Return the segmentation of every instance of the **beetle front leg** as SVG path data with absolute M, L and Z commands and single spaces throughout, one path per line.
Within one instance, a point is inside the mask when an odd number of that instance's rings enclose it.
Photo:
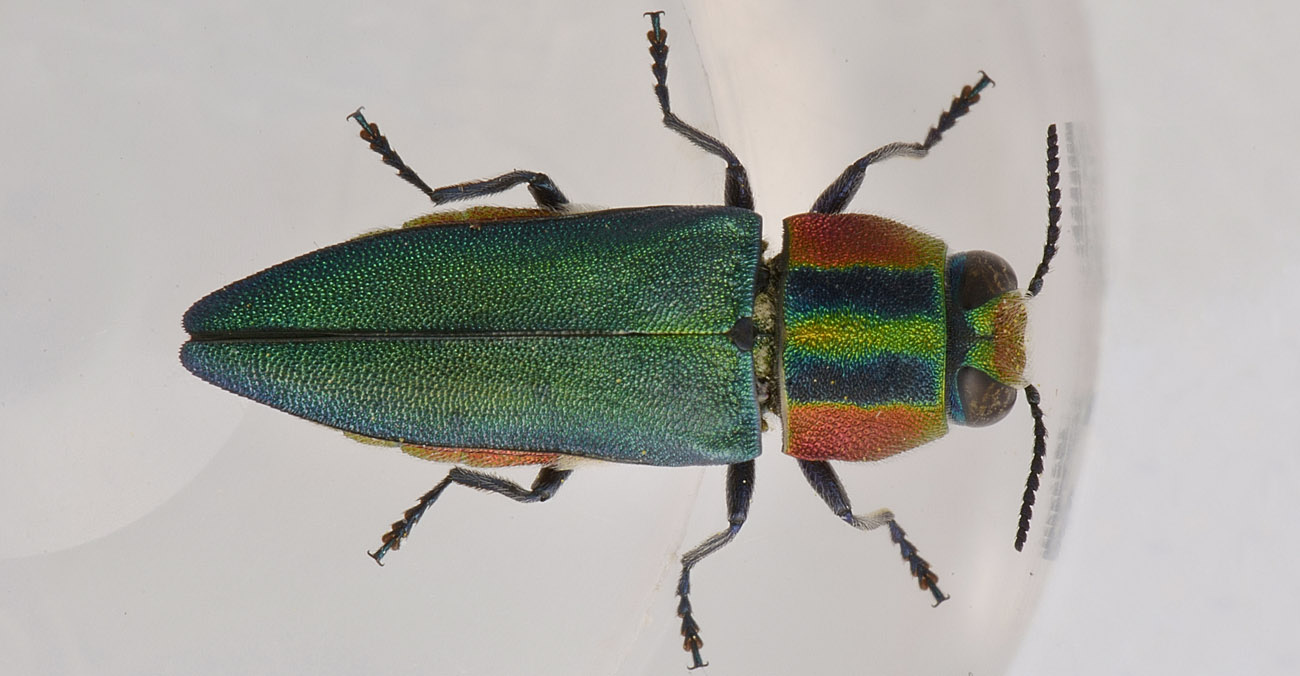
M 382 559 L 389 551 L 399 549 L 402 540 L 408 537 L 414 526 L 448 486 L 455 483 L 488 492 L 500 494 L 522 503 L 543 502 L 551 498 L 572 472 L 544 466 L 540 471 L 529 490 L 511 481 L 488 474 L 455 466 L 446 477 L 420 499 L 416 505 L 405 512 L 402 519 L 393 523 L 390 531 L 383 536 L 381 548 L 368 554 L 382 565 Z
M 912 575 L 916 578 L 921 589 L 930 591 L 935 600 L 935 607 L 948 599 L 937 586 L 937 576 L 930 568 L 928 562 L 920 557 L 914 545 L 906 539 L 904 530 L 896 523 L 893 513 L 887 509 L 882 509 L 867 515 L 852 514 L 850 502 L 838 477 L 828 462 L 799 459 L 799 465 L 809 483 L 838 517 L 856 528 L 866 531 L 887 525 L 892 541 L 899 545 L 902 557 L 908 562 Z
M 979 92 L 988 86 L 996 84 L 981 70 L 981 77 L 975 85 L 965 86 L 959 95 L 953 99 L 949 109 L 942 113 L 936 125 L 930 128 L 924 141 L 920 143 L 895 142 L 878 148 L 847 167 L 842 173 L 819 197 L 810 211 L 816 213 L 841 213 L 861 186 L 865 172 L 869 165 L 897 156 L 924 157 L 932 147 L 938 143 L 943 133 L 952 127 L 958 119 L 967 113 L 972 105 L 979 101 Z
M 746 519 L 753 493 L 754 481 L 754 464 L 753 460 L 729 465 L 727 478 L 728 528 L 710 537 L 681 557 L 682 568 L 677 591 L 680 600 L 677 613 L 682 619 L 681 632 L 684 639 L 683 647 L 692 654 L 693 664 L 689 669 L 695 669 L 708 665 L 702 660 L 701 651 L 703 643 L 699 633 L 699 627 L 694 618 L 689 598 L 691 569 L 703 559 L 723 547 L 736 537 Z
M 561 209 L 569 203 L 567 199 L 547 174 L 523 170 L 516 170 L 491 179 L 466 182 L 434 189 L 426 183 L 405 163 L 391 146 L 387 138 L 380 133 L 377 124 L 367 121 L 359 109 L 347 117 L 356 120 L 361 127 L 360 137 L 369 143 L 371 149 L 381 156 L 384 162 L 398 171 L 398 176 L 418 188 L 436 204 L 487 196 L 502 192 L 525 182 L 538 207 L 555 210 Z

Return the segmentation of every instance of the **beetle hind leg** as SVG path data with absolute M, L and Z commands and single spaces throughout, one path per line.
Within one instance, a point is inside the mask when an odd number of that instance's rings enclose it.
M 555 184 L 550 177 L 543 173 L 524 170 L 516 170 L 494 178 L 468 182 L 442 187 L 433 191 L 432 200 L 438 204 L 453 201 L 481 197 L 499 193 L 525 182 L 530 193 L 539 207 L 546 209 L 559 210 L 568 205 L 568 200 Z
M 751 460 L 729 466 L 727 478 L 728 528 L 713 535 L 683 555 L 681 560 L 682 568 L 677 591 L 680 600 L 677 611 L 682 620 L 681 631 L 684 641 L 683 647 L 692 654 L 693 664 L 690 669 L 707 666 L 701 655 L 702 642 L 689 599 L 691 570 L 695 565 L 733 540 L 745 522 L 753 492 L 754 480 L 754 462 Z
M 405 163 L 380 131 L 378 125 L 367 120 L 359 109 L 347 117 L 357 121 L 362 128 L 359 136 L 383 159 L 384 163 L 396 169 L 399 177 L 421 190 L 430 200 L 439 205 L 453 201 L 483 197 L 502 192 L 522 183 L 526 183 L 531 194 L 540 208 L 559 210 L 568 204 L 568 200 L 551 179 L 544 173 L 522 170 L 516 170 L 491 179 L 466 182 L 434 189 L 426 183 Z
M 812 461 L 799 459 L 800 467 L 809 483 L 838 517 L 861 531 L 869 531 L 886 525 L 892 541 L 899 546 L 902 558 L 908 562 L 911 574 L 917 579 L 920 588 L 931 593 L 937 606 L 949 598 L 937 587 L 937 575 L 931 570 L 927 561 L 920 557 L 916 548 L 906 537 L 906 533 L 897 523 L 892 512 L 886 508 L 864 515 L 853 515 L 850 502 L 833 468 L 826 461 Z
M 382 565 L 382 559 L 390 551 L 399 549 L 401 543 L 410 533 L 414 526 L 448 486 L 454 483 L 483 491 L 500 494 L 522 503 L 544 502 L 552 497 L 573 471 L 547 467 L 540 470 L 530 489 L 526 489 L 514 482 L 489 474 L 459 467 L 455 467 L 432 489 L 419 499 L 416 505 L 406 511 L 401 519 L 393 523 L 390 531 L 383 536 L 381 547 L 369 555 Z

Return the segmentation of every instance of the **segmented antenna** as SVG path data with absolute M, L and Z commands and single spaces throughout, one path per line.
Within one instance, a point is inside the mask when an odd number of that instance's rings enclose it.
M 1023 498 L 1018 529 L 1015 541 L 1015 550 L 1022 551 L 1027 538 L 1035 500 L 1035 494 L 1040 482 L 1039 478 L 1043 469 L 1043 460 L 1045 455 L 1047 430 L 1043 421 L 1043 414 L 1040 404 L 1040 396 L 1038 390 L 1032 385 L 1026 385 L 1024 389 L 1034 422 L 1034 452 Z
M 1035 296 L 1041 291 L 1044 277 L 1049 270 L 1049 264 L 1057 252 L 1057 243 L 1060 233 L 1059 221 L 1062 213 L 1059 205 L 1061 194 L 1059 187 L 1059 150 L 1056 124 L 1050 124 L 1047 130 L 1047 175 L 1048 225 L 1042 258 L 1027 288 L 1028 297 Z M 1026 385 L 1024 389 L 1034 422 L 1034 444 L 1033 457 L 1022 501 L 1019 524 L 1015 540 L 1015 550 L 1022 551 L 1028 535 L 1036 492 L 1039 487 L 1046 447 L 1047 430 L 1044 424 L 1038 389 L 1031 385 Z
M 1062 213 L 1059 205 L 1061 194 L 1059 187 L 1059 151 L 1056 124 L 1051 124 L 1047 131 L 1047 175 L 1048 217 L 1047 235 L 1042 257 L 1034 275 L 1027 288 L 1029 297 L 1036 296 L 1041 290 L 1044 277 L 1048 271 L 1050 262 L 1057 252 L 1057 242 L 1060 234 L 1059 221 Z

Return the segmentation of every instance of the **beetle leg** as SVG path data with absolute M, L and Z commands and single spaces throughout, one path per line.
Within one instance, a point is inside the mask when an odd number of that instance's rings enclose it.
M 812 461 L 799 459 L 799 465 L 809 483 L 838 517 L 856 528 L 866 531 L 887 525 L 892 541 L 899 545 L 902 557 L 908 562 L 912 575 L 917 579 L 921 589 L 930 591 L 935 600 L 935 606 L 948 599 L 937 586 L 937 575 L 931 571 L 928 562 L 920 557 L 914 545 L 906 539 L 904 530 L 897 524 L 891 511 L 885 508 L 864 516 L 852 514 L 850 502 L 837 475 L 827 461 Z
M 684 649 L 692 653 L 693 663 L 690 669 L 707 666 L 700 653 L 703 643 L 699 635 L 699 627 L 694 619 L 689 598 L 691 569 L 703 559 L 723 547 L 736 537 L 746 519 L 753 492 L 754 482 L 754 463 L 753 460 L 729 465 L 727 477 L 728 528 L 713 535 L 682 556 L 682 568 L 677 591 L 680 600 L 677 612 L 682 619 L 681 632 L 684 638 Z
M 661 28 L 660 21 L 663 11 L 645 13 L 651 18 L 652 29 L 646 34 L 651 44 L 649 51 L 653 58 L 652 71 L 656 80 L 654 89 L 663 114 L 663 124 L 705 151 L 722 159 L 727 163 L 724 193 L 725 205 L 753 210 L 753 198 L 746 170 L 731 150 L 722 142 L 686 123 L 671 112 L 668 89 L 666 84 L 668 48 L 666 42 L 667 32 Z
M 843 172 L 818 198 L 810 211 L 816 213 L 841 213 L 861 186 L 867 166 L 897 156 L 924 157 L 941 138 L 943 133 L 952 127 L 958 119 L 967 113 L 972 105 L 979 101 L 979 92 L 995 82 L 981 71 L 981 77 L 975 85 L 963 87 L 961 93 L 953 99 L 949 109 L 941 114 L 936 125 L 930 128 L 923 143 L 896 142 L 878 148 L 847 167 Z
M 494 178 L 457 184 L 436 189 L 431 197 L 435 203 L 439 204 L 447 202 L 486 196 L 502 192 L 521 183 L 527 183 L 529 191 L 540 208 L 559 210 L 568 204 L 568 200 L 547 174 L 523 170 L 516 170 Z
M 381 548 L 368 554 L 382 565 L 382 559 L 389 551 L 397 549 L 426 511 L 450 484 L 454 483 L 489 492 L 500 494 L 522 503 L 543 502 L 551 498 L 572 472 L 544 466 L 540 471 L 529 490 L 511 481 L 492 475 L 455 466 L 446 477 L 420 499 L 416 505 L 405 512 L 402 519 L 394 523 L 390 531 L 383 536 Z
M 422 191 L 436 204 L 491 195 L 507 190 L 521 183 L 527 183 L 529 190 L 539 207 L 558 210 L 569 203 L 566 197 L 546 174 L 522 170 L 513 171 L 494 178 L 457 184 L 436 189 L 431 188 L 405 163 L 391 146 L 387 138 L 380 133 L 377 124 L 367 121 L 359 109 L 348 116 L 362 126 L 360 137 L 369 143 L 371 149 L 380 155 L 385 163 L 397 169 L 399 177 L 407 181 Z

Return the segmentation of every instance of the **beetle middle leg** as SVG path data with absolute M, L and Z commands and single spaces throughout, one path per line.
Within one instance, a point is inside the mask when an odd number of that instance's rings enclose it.
M 391 146 L 387 138 L 380 133 L 378 125 L 366 120 L 359 109 L 350 115 L 348 119 L 355 119 L 362 128 L 359 136 L 369 144 L 371 149 L 381 156 L 384 162 L 398 171 L 398 176 L 418 188 L 436 204 L 487 196 L 502 192 L 522 183 L 526 183 L 531 194 L 540 208 L 558 210 L 568 204 L 568 200 L 551 179 L 544 173 L 522 170 L 516 170 L 491 179 L 466 182 L 434 189 L 422 180 L 401 158 Z
M 886 508 L 867 515 L 852 514 L 850 502 L 833 468 L 826 461 L 812 461 L 800 459 L 799 464 L 808 482 L 838 517 L 856 528 L 866 531 L 887 525 L 892 541 L 899 545 L 902 556 L 908 563 L 912 574 L 917 579 L 921 589 L 930 591 L 935 600 L 935 606 L 948 599 L 937 586 L 937 576 L 930 568 L 928 562 L 920 557 L 914 545 L 906 539 L 904 531 L 897 524 L 892 513 Z
M 705 151 L 722 159 L 727 163 L 724 193 L 725 205 L 753 210 L 753 197 L 746 170 L 732 151 L 722 142 L 684 122 L 671 111 L 666 81 L 668 48 L 666 42 L 667 32 L 661 28 L 660 21 L 663 11 L 645 13 L 651 18 L 652 28 L 647 34 L 651 46 L 649 51 L 653 58 L 652 71 L 656 79 L 655 90 L 663 115 L 663 124 Z
M 727 529 L 714 534 L 682 556 L 682 568 L 677 591 L 680 600 L 677 613 L 682 619 L 681 632 L 684 638 L 684 649 L 692 653 L 693 663 L 690 669 L 708 666 L 701 657 L 702 640 L 699 634 L 699 627 L 694 618 L 689 598 L 691 569 L 704 558 L 717 551 L 734 539 L 745 522 L 754 490 L 754 463 L 753 460 L 729 465 L 726 492 L 729 516 Z
M 995 83 L 981 70 L 981 76 L 976 84 L 963 87 L 959 95 L 953 99 L 949 109 L 941 114 L 936 125 L 930 128 L 924 141 L 920 143 L 895 142 L 881 147 L 864 156 L 846 168 L 842 173 L 817 199 L 810 211 L 816 213 L 841 213 L 861 186 L 866 170 L 869 165 L 897 156 L 924 157 L 932 147 L 938 143 L 943 133 L 953 126 L 958 118 L 963 117 L 978 100 L 980 91 Z
M 489 474 L 459 467 L 451 469 L 447 476 L 420 499 L 416 505 L 405 512 L 402 519 L 393 523 L 390 531 L 383 536 L 381 548 L 368 554 L 382 565 L 382 559 L 390 550 L 396 550 L 425 512 L 440 496 L 445 489 L 453 483 L 488 492 L 500 494 L 522 503 L 543 502 L 551 498 L 572 472 L 551 467 L 545 467 L 540 470 L 530 489 L 526 489 L 514 482 Z

